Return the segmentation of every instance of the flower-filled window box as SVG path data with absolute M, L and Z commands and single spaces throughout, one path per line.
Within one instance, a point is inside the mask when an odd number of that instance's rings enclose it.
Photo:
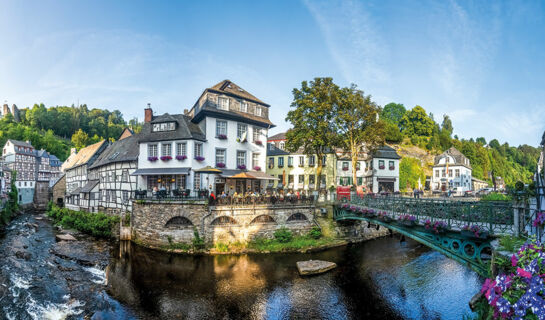
M 246 165 L 242 164 L 240 165 L 239 166 L 238 164 L 237 169 L 242 170 L 246 170 Z
M 225 140 L 227 139 L 227 135 L 223 134 L 220 134 L 216 137 L 221 140 Z
M 347 167 L 343 167 L 342 169 L 343 171 L 347 171 L 350 169 Z
M 187 157 L 186 155 L 177 155 L 176 158 L 177 160 L 182 161 L 188 158 Z
M 381 170 L 385 169 L 385 168 L 384 164 L 383 166 L 379 166 L 379 170 L 380 168 Z
M 157 161 L 158 159 L 158 157 L 154 156 L 150 156 L 149 158 L 148 156 L 148 161 L 153 162 Z
M 221 168 L 225 168 L 226 164 L 221 162 L 217 162 L 219 163 L 216 163 L 216 167 Z
M 390 166 L 389 169 L 389 170 L 393 170 L 391 171 L 395 170 L 395 167 L 394 166 Z
M 254 166 L 254 168 L 252 168 L 256 171 L 261 171 L 261 167 L 259 166 Z
M 172 157 L 170 156 L 162 156 L 159 158 L 163 161 L 168 161 L 172 160 Z
M 205 158 L 201 156 L 196 156 L 194 159 L 197 161 L 201 162 L 205 160 Z
M 263 144 L 264 143 L 260 140 L 257 140 L 253 142 L 257 145 L 258 145 L 262 146 Z

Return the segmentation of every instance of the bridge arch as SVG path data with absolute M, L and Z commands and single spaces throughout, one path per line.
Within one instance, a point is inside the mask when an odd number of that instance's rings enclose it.
M 216 218 L 211 222 L 212 227 L 213 226 L 225 226 L 238 225 L 238 223 L 234 218 L 227 216 L 220 216 Z
M 191 227 L 194 225 L 193 224 L 187 217 L 181 216 L 176 216 L 174 217 L 173 217 L 166 222 L 165 227 Z
M 300 222 L 307 221 L 309 220 L 305 214 L 298 212 L 289 216 L 287 220 L 285 221 L 290 222 Z
M 250 223 L 250 225 L 257 224 L 276 224 L 276 222 L 274 218 L 267 214 L 263 214 L 254 218 Z

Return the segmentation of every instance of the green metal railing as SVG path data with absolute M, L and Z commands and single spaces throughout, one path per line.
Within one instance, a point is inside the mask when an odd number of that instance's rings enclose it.
M 367 196 L 362 198 L 358 197 L 353 198 L 348 204 L 380 211 L 386 211 L 394 220 L 396 216 L 408 214 L 414 216 L 422 223 L 428 219 L 433 222 L 438 221 L 443 221 L 448 224 L 449 229 L 458 230 L 462 229 L 466 225 L 478 225 L 480 229 L 485 230 L 492 234 L 498 234 L 513 233 L 515 225 L 514 220 L 514 209 L 511 203 L 507 202 L 461 201 L 442 199 L 417 199 L 405 197 L 377 197 Z

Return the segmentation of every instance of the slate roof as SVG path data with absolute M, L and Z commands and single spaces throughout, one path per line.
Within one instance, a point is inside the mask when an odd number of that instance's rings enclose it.
M 111 163 L 129 161 L 137 161 L 139 153 L 139 149 L 137 136 L 131 136 L 124 139 L 115 142 L 111 144 L 101 153 L 93 164 L 89 168 L 91 169 L 106 165 Z
M 270 137 L 268 137 L 268 141 L 282 140 L 286 140 L 286 132 L 281 132 L 283 133 L 279 133 L 274 135 Z
M 46 150 L 42 149 L 40 150 L 36 150 L 36 156 L 39 157 L 45 158 L 49 158 L 49 154 Z
M 68 167 L 64 169 L 69 169 L 77 167 L 88 163 L 93 157 L 107 142 L 104 140 L 86 147 L 80 150 L 75 156 L 72 161 L 72 164 Z
M 377 158 L 394 159 L 402 159 L 400 158 L 402 157 L 397 154 L 396 150 L 386 145 L 384 145 L 376 150 L 373 154 L 373 158 Z
M 193 139 L 202 141 L 206 141 L 206 137 L 197 124 L 193 123 L 189 117 L 181 114 L 170 115 L 167 113 L 156 117 L 154 117 L 150 123 L 144 123 L 141 132 L 137 135 L 138 139 L 138 142 L 150 142 L 159 141 L 180 140 Z M 152 132 L 152 123 L 165 122 L 176 121 L 176 130 L 170 131 Z
M 16 140 L 10 139 L 7 140 L 9 141 L 15 145 L 17 146 L 21 146 L 34 148 L 30 143 L 23 141 Z
M 290 153 L 281 149 L 276 147 L 275 145 L 271 143 L 267 143 L 267 156 L 274 156 L 289 155 Z
M 449 164 L 452 165 L 459 165 L 464 166 L 470 169 L 472 168 L 470 164 L 469 159 L 458 150 L 454 147 L 451 147 L 440 155 L 436 156 L 435 159 L 435 166 L 445 166 L 438 164 L 440 160 L 448 155 L 452 156 L 454 158 L 455 162 L 454 164 Z M 467 165 L 464 161 L 464 159 L 467 159 Z
M 97 186 L 99 184 L 99 180 L 89 180 L 87 184 L 83 186 L 80 190 L 80 193 L 87 193 L 91 192 L 93 188 Z
M 62 163 L 55 155 L 51 154 L 50 155 L 50 165 L 54 167 L 59 167 L 63 164 Z

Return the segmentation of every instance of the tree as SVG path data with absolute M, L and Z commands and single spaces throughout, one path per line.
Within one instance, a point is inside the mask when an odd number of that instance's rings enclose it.
M 422 184 L 425 183 L 425 173 L 421 165 L 421 161 L 419 159 L 410 157 L 404 157 L 401 159 L 399 171 L 400 169 L 400 183 L 399 185 L 400 189 L 405 190 L 409 188 L 415 189 L 414 188 L 418 187 L 418 183 L 419 179 Z
M 325 78 L 316 78 L 309 83 L 306 81 L 302 81 L 300 89 L 294 88 L 293 93 L 294 99 L 290 106 L 292 109 L 287 113 L 286 121 L 291 122 L 292 128 L 286 132 L 287 144 L 287 150 L 294 152 L 302 147 L 304 154 L 311 156 L 317 155 L 317 174 L 318 184 L 321 184 L 321 176 L 323 161 L 323 156 L 337 144 L 337 135 L 335 131 L 334 120 L 335 105 L 338 103 L 339 87 L 334 83 L 332 78 L 327 77 Z
M 489 144 L 490 147 L 495 149 L 499 149 L 500 148 L 500 144 L 498 140 L 496 139 L 494 139 L 490 141 Z
M 428 116 L 423 108 L 419 106 L 415 106 L 412 110 L 406 113 L 402 118 L 401 122 L 400 122 L 402 130 L 406 135 L 410 137 L 415 136 L 431 136 L 434 126 L 434 121 Z
M 340 89 L 339 100 L 334 111 L 336 131 L 339 135 L 338 146 L 344 149 L 350 151 L 352 166 L 353 184 L 357 186 L 357 178 L 356 174 L 357 170 L 358 157 L 365 147 L 367 152 L 371 152 L 384 142 L 384 121 L 378 121 L 379 108 L 371 99 L 370 95 L 365 96 L 363 91 L 358 89 L 353 83 L 350 87 Z
M 478 137 L 476 140 L 476 142 L 480 144 L 482 146 L 486 145 L 486 139 L 483 137 Z
M 398 126 L 402 118 L 405 114 L 406 113 L 406 109 L 403 104 L 399 104 L 391 102 L 385 106 L 384 107 L 380 115 L 381 119 L 392 123 Z
M 88 145 L 89 141 L 89 138 L 87 134 L 80 129 L 75 133 L 73 134 L 71 140 L 74 145 L 78 151 Z
M 448 115 L 444 115 L 443 118 L 442 127 L 441 125 L 442 130 L 447 132 L 449 132 L 449 138 L 453 131 L 453 127 L 452 122 L 449 116 Z
M 394 123 L 388 121 L 384 121 L 385 139 L 387 142 L 394 143 L 399 143 L 403 141 L 403 135 L 400 130 L 398 126 Z

